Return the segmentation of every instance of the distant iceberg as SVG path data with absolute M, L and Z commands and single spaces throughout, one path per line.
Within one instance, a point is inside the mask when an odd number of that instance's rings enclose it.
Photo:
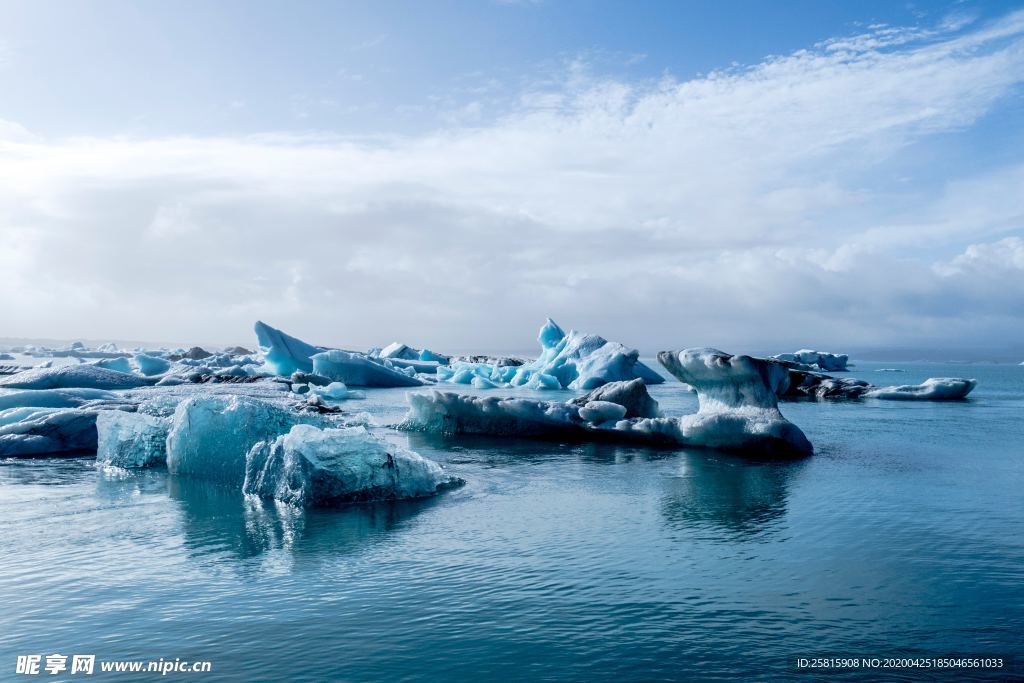
M 88 388 L 110 390 L 135 388 L 150 385 L 151 381 L 136 375 L 87 364 L 53 367 L 40 367 L 27 370 L 5 377 L 0 377 L 0 388 L 26 389 Z
M 299 425 L 275 439 L 256 443 L 246 456 L 246 471 L 243 489 L 244 493 L 273 498 L 294 505 L 323 505 L 381 500 L 395 500 L 430 496 L 460 481 L 445 473 L 438 464 L 413 452 L 393 445 L 373 436 L 362 426 L 339 429 L 320 429 L 307 425 Z
M 549 317 L 538 333 L 541 353 L 537 360 L 517 366 L 504 364 L 454 361 L 447 367 L 437 368 L 438 381 L 460 384 L 470 384 L 478 388 L 521 386 L 533 389 L 569 389 L 586 391 L 610 382 L 623 381 L 639 378 L 650 384 L 663 383 L 665 378 L 639 361 L 639 352 L 616 342 L 610 342 L 597 335 L 580 333 L 572 329 L 568 334 Z
M 311 372 L 313 369 L 312 356 L 325 350 L 321 347 L 314 346 L 269 326 L 261 321 L 257 321 L 254 327 L 260 349 L 264 356 L 266 362 L 277 375 L 288 376 L 297 371 Z
M 929 378 L 925 382 L 915 385 L 904 385 L 876 388 L 864 393 L 865 397 L 889 400 L 926 400 L 931 401 L 960 400 L 965 398 L 977 386 L 977 381 L 973 379 L 957 378 Z
M 777 406 L 776 392 L 788 379 L 784 368 L 768 361 L 744 356 L 735 356 L 712 349 L 689 349 L 681 352 L 661 352 L 658 357 L 669 372 L 696 390 L 700 404 L 699 412 L 679 418 L 661 417 L 657 403 L 650 397 L 642 379 L 609 383 L 571 401 L 559 402 L 517 398 L 482 397 L 435 391 L 429 394 L 409 394 L 410 409 L 399 429 L 451 434 L 483 434 L 537 438 L 604 439 L 684 446 L 698 446 L 789 455 L 808 455 L 814 450 L 801 430 L 783 417 Z
M 802 349 L 794 353 L 785 353 L 772 356 L 773 359 L 797 363 L 805 366 L 809 369 L 817 369 L 823 371 L 846 371 L 849 358 L 847 354 L 837 354 L 806 349 Z
M 401 387 L 422 386 L 425 381 L 418 379 L 412 369 L 400 369 L 385 359 L 378 359 L 362 354 L 337 350 L 329 350 L 312 356 L 313 372 L 334 381 L 341 382 L 348 386 L 369 387 Z

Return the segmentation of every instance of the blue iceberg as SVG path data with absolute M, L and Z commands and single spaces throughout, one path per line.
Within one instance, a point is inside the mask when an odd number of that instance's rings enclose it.
M 100 465 L 123 468 L 139 468 L 165 464 L 166 459 L 166 441 L 169 430 L 168 420 L 158 417 L 141 413 L 116 410 L 105 410 L 98 413 L 96 417 L 97 445 L 97 461 Z
M 412 369 L 400 369 L 385 359 L 377 359 L 363 354 L 335 349 L 312 355 L 312 371 L 316 374 L 337 382 L 342 382 L 348 386 L 369 387 L 404 387 L 421 386 L 425 383 L 416 377 Z
M 288 376 L 297 371 L 311 372 L 313 369 L 312 356 L 325 350 L 321 347 L 314 346 L 267 325 L 261 321 L 256 321 L 255 326 L 255 332 L 257 336 L 258 344 L 267 364 L 277 375 Z

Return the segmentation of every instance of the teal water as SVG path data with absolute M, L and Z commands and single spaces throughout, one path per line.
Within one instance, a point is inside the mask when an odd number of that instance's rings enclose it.
M 155 470 L 117 476 L 99 471 L 85 458 L 3 461 L 0 475 L 0 680 L 12 679 L 16 654 L 95 653 L 99 659 L 211 659 L 214 669 L 200 680 L 773 680 L 818 678 L 794 668 L 797 657 L 832 656 L 878 657 L 994 654 L 1015 659 L 1016 672 L 874 672 L 883 680 L 1002 680 L 1021 675 L 1024 603 L 1024 366 L 861 363 L 851 374 L 882 385 L 918 382 L 930 376 L 974 376 L 980 385 L 965 403 L 874 402 L 784 403 L 783 412 L 806 432 L 818 452 L 799 462 L 756 461 L 716 452 L 389 434 L 466 480 L 466 486 L 428 501 L 300 512 Z M 389 424 L 401 417 L 405 391 L 378 390 L 357 406 Z M 651 389 L 669 414 L 694 410 L 695 398 L 673 382 Z M 874 372 L 881 367 L 901 367 L 906 373 Z

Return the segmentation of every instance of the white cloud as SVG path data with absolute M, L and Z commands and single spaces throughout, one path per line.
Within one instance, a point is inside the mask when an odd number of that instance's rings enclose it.
M 740 350 L 816 345 L 988 343 L 1020 326 L 1021 278 L 996 280 L 989 262 L 1014 264 L 1024 223 L 1024 163 L 951 176 L 942 189 L 896 182 L 935 136 L 969 128 L 1024 80 L 1024 12 L 965 33 L 959 23 L 928 30 L 887 28 L 693 80 L 639 84 L 596 78 L 578 64 L 558 83 L 535 87 L 522 97 L 522 106 L 487 125 L 477 120 L 478 110 L 452 112 L 449 129 L 418 137 L 355 140 L 326 135 L 146 139 L 118 138 L 35 139 L 16 128 L 0 128 L 0 241 L 5 245 L 0 264 L 0 315 L 8 335 L 244 341 L 257 316 L 323 343 L 364 346 L 400 339 L 441 349 L 526 348 L 544 315 L 644 347 L 709 344 Z

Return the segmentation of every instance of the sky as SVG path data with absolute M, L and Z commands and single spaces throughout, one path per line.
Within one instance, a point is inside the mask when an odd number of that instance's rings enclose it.
M 0 2 L 0 337 L 251 343 L 257 318 L 315 343 L 362 349 L 396 340 L 445 352 L 529 350 L 545 318 L 640 348 L 642 352 L 706 345 L 737 352 L 782 352 L 804 347 L 855 353 L 911 352 L 935 358 L 1024 357 L 1024 2 L 595 2 L 543 0 L 451 2 Z

